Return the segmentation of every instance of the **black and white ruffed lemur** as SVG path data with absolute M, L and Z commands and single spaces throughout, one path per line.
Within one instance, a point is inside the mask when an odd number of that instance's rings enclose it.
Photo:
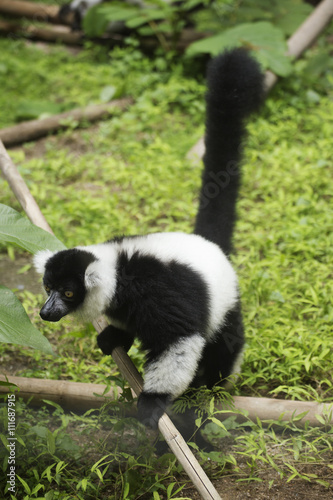
M 245 121 L 250 114 L 259 108 L 264 92 L 263 75 L 257 62 L 243 49 L 235 49 L 226 52 L 212 60 L 208 69 L 208 82 L 204 166 L 199 208 L 196 220 L 194 234 L 175 233 L 162 233 L 125 237 L 117 237 L 104 243 L 77 247 L 56 252 L 43 251 L 36 254 L 34 260 L 37 271 L 43 275 L 43 281 L 48 297 L 39 315 L 46 321 L 57 321 L 73 311 L 87 321 L 92 321 L 105 314 L 111 323 L 98 335 L 97 342 L 104 354 L 111 354 L 115 347 L 122 346 L 128 351 L 135 338 L 139 339 L 146 355 L 143 391 L 138 398 L 138 414 L 142 421 L 154 427 L 169 404 L 189 387 L 212 386 L 219 383 L 240 369 L 244 340 L 237 276 L 228 258 L 232 249 L 232 237 L 236 216 L 236 204 L 240 181 L 240 167 L 243 140 L 246 134 Z

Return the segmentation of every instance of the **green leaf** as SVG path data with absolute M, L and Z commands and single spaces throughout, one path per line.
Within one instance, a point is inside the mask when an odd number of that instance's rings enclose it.
M 47 339 L 32 325 L 22 305 L 13 292 L 5 287 L 0 285 L 0 342 L 16 344 L 27 346 L 40 350 L 48 354 L 54 354 L 51 346 Z
M 151 9 L 145 9 L 138 15 L 132 18 L 127 20 L 126 24 L 129 28 L 134 29 L 136 28 L 152 21 L 164 20 L 165 18 L 165 14 L 163 10 Z
M 269 299 L 276 302 L 285 303 L 285 300 L 282 294 L 277 290 L 273 291 L 272 291 L 269 296 Z
M 82 23 L 82 27 L 84 31 L 88 37 L 98 37 L 102 35 L 105 31 L 110 21 L 104 17 L 100 12 L 100 6 L 96 5 L 87 11 L 86 15 L 83 18 Z
M 25 480 L 18 475 L 17 476 L 17 477 L 21 483 L 24 488 L 25 492 L 30 496 L 31 492 L 31 490 L 29 486 L 28 485 Z
M 17 120 L 26 120 L 35 119 L 60 113 L 64 110 L 63 106 L 49 101 L 35 100 L 27 101 L 29 100 L 19 101 L 19 102 L 16 106 L 15 116 Z
M 55 452 L 55 438 L 52 432 L 48 430 L 47 433 L 47 443 L 48 451 L 52 454 L 56 453 Z
M 281 29 L 288 36 L 293 34 L 297 29 L 311 13 L 313 11 L 313 7 L 307 3 L 303 2 L 297 2 L 293 1 L 291 6 L 290 0 L 285 0 L 282 2 L 278 2 L 275 9 L 276 10 L 275 19 L 275 25 Z
M 225 431 L 227 432 L 227 430 L 223 423 L 221 421 L 214 417 L 210 417 L 210 420 Z
M 91 37 L 100 36 L 104 33 L 111 22 L 117 22 L 121 21 L 125 22 L 130 19 L 137 17 L 141 10 L 137 6 L 112 3 L 113 5 L 107 4 L 97 5 L 88 10 L 87 14 L 83 17 L 83 28 L 86 34 Z
M 27 218 L 23 216 L 13 209 L 0 203 L 0 243 L 9 244 L 13 244 L 32 253 L 36 253 L 38 251 L 47 249 L 53 251 L 65 249 L 65 245 L 53 235 L 31 223 Z
M 265 68 L 269 68 L 277 74 L 281 76 L 286 76 L 291 70 L 291 66 L 289 58 L 285 54 L 287 50 L 287 45 L 281 30 L 275 27 L 270 23 L 262 20 L 261 22 L 240 24 L 233 28 L 228 29 L 217 35 L 195 42 L 188 47 L 186 54 L 192 56 L 203 53 L 208 53 L 215 56 L 225 49 L 230 48 L 243 46 L 251 49 Z
M 108 102 L 115 96 L 116 92 L 116 87 L 109 85 L 103 88 L 100 94 L 100 100 L 103 102 Z

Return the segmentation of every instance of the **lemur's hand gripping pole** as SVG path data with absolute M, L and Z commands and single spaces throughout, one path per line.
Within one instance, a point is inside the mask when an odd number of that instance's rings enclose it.
M 170 448 L 177 458 L 193 483 L 201 495 L 203 499 L 220 499 L 219 495 L 189 448 L 185 441 L 168 416 L 165 413 L 160 419 L 158 425 L 161 432 Z M 130 358 L 122 347 L 117 347 L 112 351 L 112 356 L 125 380 L 127 380 L 129 384 L 138 397 L 143 387 L 143 380 Z M 93 324 L 95 328 L 100 333 L 107 325 L 105 318 L 101 318 Z

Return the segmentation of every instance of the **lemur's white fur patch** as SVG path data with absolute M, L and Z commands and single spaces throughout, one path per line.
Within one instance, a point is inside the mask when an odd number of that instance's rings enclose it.
M 46 264 L 50 257 L 56 253 L 52 251 L 48 250 L 43 250 L 36 253 L 33 258 L 33 263 L 36 270 L 39 274 L 44 274 Z
M 173 344 L 154 361 L 148 364 L 145 369 L 144 385 L 143 390 L 149 393 L 162 393 L 170 394 L 175 398 L 183 393 L 187 388 L 193 379 L 197 370 L 198 364 L 202 355 L 205 339 L 199 334 L 195 334 L 188 337 L 184 338 Z
M 79 249 L 87 251 L 93 254 L 97 260 L 88 265 L 85 273 L 84 280 L 87 293 L 83 304 L 78 308 L 77 313 L 81 316 L 84 321 L 93 321 L 102 315 L 112 299 L 116 288 L 116 271 L 117 255 L 115 249 L 108 244 L 100 244 L 98 245 L 92 245 L 88 247 L 76 247 Z

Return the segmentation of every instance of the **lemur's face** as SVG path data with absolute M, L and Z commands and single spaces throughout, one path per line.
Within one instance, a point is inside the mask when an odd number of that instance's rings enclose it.
M 61 318 L 74 311 L 80 306 L 84 299 L 85 293 L 84 283 L 80 283 L 80 280 L 74 277 L 64 279 L 63 281 L 57 278 L 54 282 L 50 276 L 51 273 L 47 270 L 43 278 L 44 288 L 48 296 L 48 297 L 40 312 L 40 315 L 43 320 L 54 322 L 59 321 Z
M 54 322 L 58 321 L 63 317 L 77 310 L 84 302 L 87 291 L 85 283 L 85 272 L 90 263 L 95 260 L 93 256 L 86 252 L 82 252 L 76 249 L 59 251 L 56 254 L 46 253 L 37 254 L 35 261 L 44 271 L 43 281 L 44 287 L 48 297 L 40 312 L 41 318 L 46 321 Z

